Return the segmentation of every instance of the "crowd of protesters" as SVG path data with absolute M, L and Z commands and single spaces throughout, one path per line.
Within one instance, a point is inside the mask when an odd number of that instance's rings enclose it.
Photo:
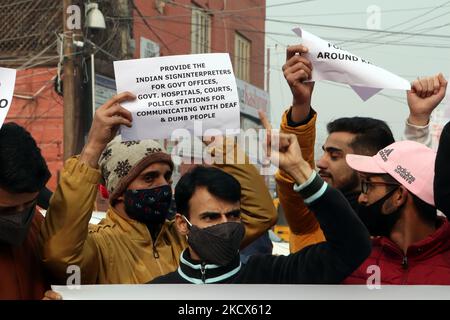
M 120 125 L 133 126 L 132 114 L 120 104 L 135 99 L 133 93 L 123 92 L 112 98 L 97 110 L 82 153 L 66 160 L 53 194 L 45 187 L 51 175 L 35 141 L 25 129 L 14 123 L 5 123 L 0 130 L 0 284 L 0 299 L 42 299 L 51 284 L 67 284 L 69 266 L 79 267 L 81 284 L 212 283 L 325 284 L 367 284 L 373 265 L 379 268 L 381 284 L 450 284 L 450 227 L 446 215 L 450 212 L 449 123 L 444 127 L 437 153 L 430 149 L 429 119 L 432 112 L 445 97 L 447 82 L 441 74 L 415 80 L 406 94 L 410 113 L 405 123 L 404 140 L 396 142 L 388 125 L 381 120 L 361 117 L 339 118 L 327 124 L 328 134 L 321 159 L 314 159 L 317 114 L 311 105 L 314 84 L 311 80 L 312 64 L 302 55 L 308 48 L 299 45 L 289 47 L 283 71 L 293 97 L 292 105 L 281 115 L 281 131 L 271 135 L 279 140 L 277 148 L 268 143 L 267 150 L 280 166 L 276 176 L 277 190 L 290 230 L 290 254 L 286 256 L 254 254 L 243 260 L 240 251 L 260 240 L 277 221 L 277 212 L 263 178 L 244 153 L 245 163 L 237 164 L 233 157 L 243 153 L 232 138 L 217 137 L 204 146 L 211 155 L 224 159 L 210 166 L 198 165 L 182 176 L 176 186 L 172 186 L 172 175 L 175 165 L 171 157 L 158 142 L 153 140 L 123 141 L 117 133 Z M 107 188 L 109 206 L 105 218 L 97 224 L 89 224 L 100 182 Z M 176 206 L 175 216 L 170 215 L 173 189 Z M 60 298 L 56 292 L 47 291 L 47 298 Z M 261 121 L 267 130 L 272 129 L 262 114 Z M 44 219 L 37 206 L 47 209 Z

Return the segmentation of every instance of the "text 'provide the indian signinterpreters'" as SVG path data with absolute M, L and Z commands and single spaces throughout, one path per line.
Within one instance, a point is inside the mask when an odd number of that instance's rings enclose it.
M 186 129 L 198 136 L 202 136 L 208 129 L 215 129 L 225 134 L 240 128 L 239 114 L 239 102 L 235 80 L 229 55 L 224 53 L 185 55 L 160 57 L 143 59 L 118 61 L 114 62 L 115 75 L 118 92 L 129 91 L 136 95 L 137 100 L 121 104 L 133 113 L 133 128 L 121 127 L 122 137 L 125 140 L 138 140 L 151 138 L 155 139 L 170 138 L 173 132 L 178 129 Z M 201 121 L 201 126 L 193 125 Z

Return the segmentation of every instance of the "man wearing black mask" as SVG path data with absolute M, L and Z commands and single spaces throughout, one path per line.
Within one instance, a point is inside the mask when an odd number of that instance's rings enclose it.
M 41 267 L 39 252 L 39 232 L 43 217 L 36 209 L 36 204 L 39 193 L 45 186 L 50 177 L 50 173 L 38 147 L 35 141 L 25 129 L 14 123 L 5 123 L 0 130 L 0 275 L 0 299 L 42 299 L 47 285 Z
M 315 214 L 326 236 L 328 241 L 313 245 L 288 256 L 252 255 L 245 264 L 240 261 L 239 246 L 244 234 L 244 227 L 240 220 L 240 208 L 241 190 L 238 180 L 216 168 L 197 167 L 184 175 L 176 186 L 175 193 L 177 207 L 176 226 L 181 235 L 187 237 L 189 248 L 183 251 L 180 258 L 180 266 L 178 270 L 156 279 L 152 283 L 186 283 L 201 284 L 222 283 L 285 284 L 306 283 L 310 284 L 339 283 L 355 270 L 370 252 L 369 234 L 341 193 L 329 186 L 314 172 L 303 158 L 295 135 L 281 135 L 280 142 L 282 152 L 272 151 L 272 156 L 278 158 L 280 167 L 287 171 L 296 181 L 295 189 Z
M 360 174 L 362 183 L 362 192 L 359 198 L 361 205 L 368 209 L 371 218 L 368 225 L 380 235 L 372 239 L 372 252 L 370 256 L 344 283 L 349 284 L 363 284 L 370 283 L 402 285 L 450 285 L 450 226 L 446 218 L 437 216 L 433 191 L 434 169 L 436 154 L 432 149 L 413 141 L 401 141 L 390 145 L 380 151 L 373 157 L 348 154 L 346 158 L 348 165 Z

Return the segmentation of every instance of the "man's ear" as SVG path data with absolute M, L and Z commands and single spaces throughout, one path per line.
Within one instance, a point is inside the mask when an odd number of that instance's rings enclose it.
M 401 186 L 400 186 L 393 196 L 393 205 L 397 208 L 398 208 L 404 205 L 407 201 L 409 196 L 409 192 L 405 187 Z
M 125 201 L 124 198 L 124 194 L 123 194 L 119 196 L 114 200 L 113 204 L 114 203 L 113 207 L 117 208 L 117 206 L 124 206 Z
M 177 230 L 180 235 L 185 236 L 189 234 L 189 230 L 188 225 L 185 219 L 182 214 L 176 213 L 175 218 L 175 225 Z

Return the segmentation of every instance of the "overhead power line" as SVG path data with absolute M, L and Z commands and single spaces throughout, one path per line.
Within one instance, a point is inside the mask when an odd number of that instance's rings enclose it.
M 272 35 L 284 36 L 288 37 L 297 38 L 299 37 L 293 33 L 270 32 L 257 30 L 248 28 L 227 28 L 220 26 L 215 26 L 215 29 L 222 29 L 235 30 L 239 32 L 255 33 L 259 34 Z M 432 48 L 445 49 L 450 48 L 450 44 L 436 43 L 410 42 L 403 42 L 401 43 L 395 42 L 390 45 L 397 46 L 427 47 Z M 368 43 L 375 44 L 385 44 L 385 41 L 369 41 L 365 39 L 361 40 L 357 39 L 347 39 L 332 37 L 326 37 L 326 40 L 332 41 L 341 41 L 357 43 L 368 44 Z M 181 24 L 188 25 L 197 25 L 190 22 L 178 21 L 172 21 L 171 23 Z M 441 35 L 431 35 L 432 36 L 440 36 L 438 37 L 431 37 L 434 38 L 442 38 L 443 40 L 450 39 L 450 36 Z M 349 27 L 338 26 L 324 25 L 320 25 L 329 28 L 337 27 L 338 28 L 353 29 Z M 167 29 L 158 28 L 163 32 L 171 34 Z M 429 35 L 419 34 L 414 35 L 426 37 Z M 157 26 L 151 26 L 155 29 L 157 29 Z M 404 34 L 412 34 L 410 33 L 401 33 Z M 307 25 L 302 23 L 301 25 Z M 315 23 L 314 26 L 318 26 Z M 276 42 L 280 43 L 278 40 Z
M 365 32 L 375 32 L 372 30 L 362 28 L 350 27 L 335 25 L 317 24 L 313 23 L 309 23 L 294 21 L 290 21 L 274 19 L 266 19 L 267 21 L 281 23 L 297 25 L 304 26 L 308 26 L 325 28 L 334 29 L 347 30 Z M 415 33 L 400 31 L 377 30 L 375 31 L 379 33 L 392 35 L 393 34 L 404 35 L 408 35 L 421 37 L 436 38 L 450 39 L 450 35 L 434 34 L 427 34 Z
M 316 1 L 318 0 L 306 0 L 294 1 L 276 4 L 271 5 L 267 6 L 260 6 L 248 7 L 240 9 L 224 10 L 213 10 L 205 9 L 199 6 L 182 4 L 171 0 L 170 0 L 166 2 L 175 6 L 182 7 L 183 7 L 187 9 L 193 9 L 202 10 L 209 13 L 214 14 L 218 13 L 223 14 L 225 14 L 248 11 L 260 9 L 264 9 L 274 7 L 286 6 L 304 3 Z
M 440 5 L 436 6 L 430 10 L 424 13 L 415 16 L 399 23 L 393 25 L 387 28 L 387 30 L 391 30 L 394 28 L 407 24 L 412 21 L 417 21 L 415 20 L 420 19 L 437 10 L 449 4 L 450 2 L 450 1 L 448 1 Z M 377 33 L 373 33 L 364 39 L 369 39 L 374 40 L 374 38 L 377 39 L 381 38 L 384 34 Z M 410 30 L 415 26 L 411 26 L 396 32 L 403 32 L 406 30 Z M 428 21 L 426 21 L 415 25 L 416 26 L 424 23 Z
M 367 15 L 367 11 L 351 11 L 347 12 L 331 12 L 312 14 L 306 14 L 286 15 L 270 16 L 267 18 L 299 18 L 312 17 L 333 16 L 337 16 L 360 15 Z M 406 8 L 399 8 L 395 9 L 381 10 L 381 12 L 383 15 L 385 14 L 401 12 L 422 11 L 422 10 L 435 8 L 435 6 L 428 6 L 428 7 Z M 443 7 L 448 7 L 447 5 Z

